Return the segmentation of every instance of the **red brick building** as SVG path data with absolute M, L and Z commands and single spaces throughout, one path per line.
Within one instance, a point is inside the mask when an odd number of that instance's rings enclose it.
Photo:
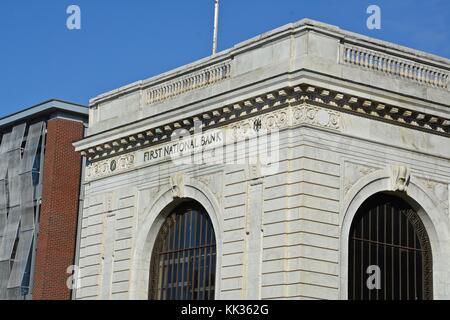
M 71 298 L 69 266 L 74 265 L 76 251 L 78 214 L 80 201 L 80 182 L 82 174 L 81 156 L 74 151 L 72 143 L 83 138 L 89 111 L 83 106 L 58 100 L 51 100 L 0 119 L 0 295 L 0 299 L 39 299 L 62 300 Z

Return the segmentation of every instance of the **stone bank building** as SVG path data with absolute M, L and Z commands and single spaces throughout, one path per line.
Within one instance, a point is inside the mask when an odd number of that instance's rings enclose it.
M 90 102 L 88 135 L 74 146 L 87 160 L 79 253 L 80 280 L 76 299 L 450 299 L 450 220 L 449 213 L 450 153 L 450 60 L 349 32 L 307 19 L 258 36 L 208 58 L 149 79 L 131 84 L 94 98 Z M 367 279 L 375 275 L 374 286 L 367 286 Z M 183 161 L 198 156 L 200 161 Z

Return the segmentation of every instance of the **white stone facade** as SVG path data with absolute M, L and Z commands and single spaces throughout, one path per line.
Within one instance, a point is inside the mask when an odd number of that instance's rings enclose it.
M 197 200 L 210 215 L 215 230 L 217 246 L 216 299 L 347 299 L 348 236 L 353 217 L 364 200 L 377 192 L 390 191 L 407 200 L 417 211 L 427 229 L 433 253 L 433 298 L 450 300 L 450 115 L 449 60 L 347 32 L 331 26 L 307 20 L 302 20 L 247 41 L 214 56 L 156 77 L 115 90 L 91 100 L 89 134 L 76 148 L 91 160 L 86 175 L 79 259 L 81 285 L 76 292 L 76 299 L 148 299 L 150 260 L 155 239 L 169 209 L 180 197 Z M 203 131 L 229 129 L 241 138 L 258 123 L 263 130 L 277 130 L 279 151 L 276 170 L 269 170 L 259 163 L 219 164 L 174 164 L 170 157 L 161 157 L 148 161 L 149 152 L 167 144 L 172 131 L 183 127 L 191 131 L 195 120 L 203 122 Z M 244 149 L 237 158 L 247 156 Z

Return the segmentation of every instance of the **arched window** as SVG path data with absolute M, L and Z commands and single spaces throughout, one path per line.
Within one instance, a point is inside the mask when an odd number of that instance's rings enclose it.
M 359 209 L 352 223 L 349 240 L 348 283 L 349 299 L 380 300 L 397 300 L 401 299 L 418 300 L 432 299 L 432 254 L 428 236 L 421 220 L 415 211 L 406 202 L 395 196 L 379 193 L 367 199 Z
M 153 250 L 150 275 L 149 299 L 156 300 L 214 300 L 215 289 L 216 259 L 216 241 L 213 227 L 210 218 L 204 209 L 197 202 L 191 202 L 179 206 L 170 213 L 160 230 Z

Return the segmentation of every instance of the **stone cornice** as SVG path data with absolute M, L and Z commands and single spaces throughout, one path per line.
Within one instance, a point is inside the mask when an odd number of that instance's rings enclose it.
M 304 102 L 296 104 L 285 104 L 280 108 L 273 111 L 263 113 L 221 126 L 218 128 L 194 135 L 200 142 L 202 137 L 221 136 L 220 143 L 216 144 L 197 144 L 197 155 L 203 154 L 208 159 L 208 151 L 228 145 L 237 145 L 241 148 L 245 146 L 245 141 L 251 141 L 250 144 L 257 143 L 258 138 L 262 135 L 272 134 L 288 128 L 303 125 L 308 125 L 334 131 L 341 131 L 341 113 L 330 109 L 311 105 Z M 170 141 L 160 143 L 147 146 L 121 154 L 89 163 L 86 169 L 86 181 L 92 181 L 105 177 L 130 171 L 147 166 L 171 161 L 171 156 L 175 154 L 183 158 L 182 153 L 176 151 L 180 145 L 176 142 Z M 238 156 L 245 160 L 245 151 Z M 254 154 L 255 150 L 250 147 L 249 154 Z M 148 155 L 159 154 L 154 158 Z M 233 153 L 232 150 L 226 157 Z M 203 157 L 201 163 L 205 163 Z M 184 155 L 189 157 L 189 153 Z M 232 161 L 235 156 L 231 156 Z M 195 163 L 195 158 L 191 160 Z
M 306 84 L 283 88 L 229 105 L 225 105 L 216 109 L 200 113 L 194 116 L 174 121 L 155 127 L 144 128 L 141 132 L 129 135 L 88 148 L 78 147 L 77 150 L 91 161 L 98 161 L 109 157 L 116 156 L 136 150 L 169 141 L 174 130 L 183 128 L 193 133 L 195 120 L 201 122 L 203 131 L 239 121 L 248 118 L 274 111 L 289 105 L 303 104 L 314 105 L 324 108 L 370 118 L 371 119 L 385 122 L 427 132 L 433 134 L 450 137 L 450 119 L 408 109 L 386 104 L 373 100 L 350 95 Z

